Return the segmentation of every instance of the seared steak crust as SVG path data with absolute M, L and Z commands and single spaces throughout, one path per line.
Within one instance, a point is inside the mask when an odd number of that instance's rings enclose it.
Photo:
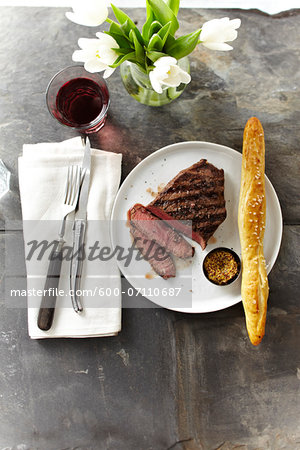
M 178 173 L 155 198 L 146 208 L 160 218 L 164 220 L 192 221 L 192 239 L 199 243 L 204 250 L 209 239 L 214 233 L 220 224 L 225 220 L 226 216 L 224 193 L 224 173 L 223 169 L 218 169 L 207 161 L 205 158 L 190 167 Z M 178 221 L 177 229 L 187 235 L 190 235 L 189 227 Z

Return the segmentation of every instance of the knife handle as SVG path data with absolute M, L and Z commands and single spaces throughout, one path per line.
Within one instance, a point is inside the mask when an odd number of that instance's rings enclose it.
M 80 287 L 84 254 L 84 239 L 86 227 L 86 222 L 83 220 L 75 220 L 73 227 L 73 255 L 71 263 L 70 282 L 71 294 L 71 298 L 73 307 L 76 312 L 82 311 L 82 307 L 80 299 L 76 292 Z
M 60 242 L 58 246 L 51 254 L 49 266 L 45 283 L 44 288 L 44 294 L 41 303 L 38 316 L 37 324 L 40 329 L 44 331 L 48 331 L 52 326 L 55 308 L 57 297 L 57 291 L 59 284 L 62 262 L 62 246 Z

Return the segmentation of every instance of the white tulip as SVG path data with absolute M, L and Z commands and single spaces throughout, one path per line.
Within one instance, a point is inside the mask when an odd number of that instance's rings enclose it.
M 101 32 L 95 34 L 99 39 L 93 39 L 81 38 L 78 40 L 78 44 L 81 49 L 74 52 L 72 56 L 73 61 L 80 62 L 84 62 L 84 66 L 87 71 L 92 73 L 104 71 L 103 78 L 108 78 L 113 73 L 115 69 L 108 66 L 113 64 L 118 57 L 117 53 L 112 48 L 119 48 L 119 46 L 115 40 L 111 36 Z
M 101 25 L 106 20 L 108 16 L 108 12 L 107 3 L 105 0 L 73 0 L 72 4 L 73 12 L 67 12 L 66 17 L 73 22 L 78 24 L 92 27 Z
M 150 81 L 153 88 L 158 94 L 162 93 L 164 89 L 171 87 L 178 87 L 181 83 L 188 84 L 191 80 L 190 75 L 178 66 L 176 58 L 165 56 L 158 59 L 154 64 L 155 67 L 149 74 Z
M 237 30 L 241 24 L 241 20 L 239 19 L 230 20 L 228 17 L 225 17 L 220 19 L 214 19 L 204 23 L 200 36 L 200 42 L 205 46 L 210 49 L 215 50 L 220 50 L 225 51 L 232 50 L 233 47 L 224 42 L 236 40 L 237 34 Z

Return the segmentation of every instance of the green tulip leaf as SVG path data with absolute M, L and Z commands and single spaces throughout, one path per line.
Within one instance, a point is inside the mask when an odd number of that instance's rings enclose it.
M 169 7 L 173 12 L 175 15 L 176 16 L 177 16 L 179 9 L 180 4 L 180 0 L 167 0 L 166 2 Z
M 161 51 L 163 47 L 163 42 L 159 35 L 158 34 L 154 34 L 151 38 L 148 45 L 148 50 L 154 50 Z
M 145 54 L 143 46 L 140 44 L 137 38 L 135 31 L 132 29 L 130 32 L 129 37 L 133 40 L 135 49 L 136 57 L 137 61 L 142 64 L 144 64 L 145 58 Z
M 123 35 L 123 31 L 121 30 L 120 25 L 113 21 L 111 21 L 109 31 L 113 33 Z
M 114 38 L 117 43 L 119 46 L 120 47 L 131 48 L 130 40 L 123 34 L 120 34 L 116 32 L 110 31 L 104 31 L 104 33 L 109 35 Z
M 175 43 L 176 39 L 170 34 L 168 34 L 165 44 L 165 48 L 169 48 L 170 47 Z
M 197 46 L 201 29 L 198 30 L 185 36 L 184 35 L 173 41 L 175 42 L 169 44 L 168 41 L 165 46 L 165 50 L 169 55 L 174 57 L 178 60 L 190 54 L 195 48 Z
M 155 62 L 160 58 L 165 56 L 169 56 L 164 53 L 156 51 L 151 50 L 147 50 L 146 55 L 153 63 Z
M 129 37 L 129 34 L 132 28 L 131 28 L 128 20 L 126 20 L 120 27 L 120 29 L 126 37 Z
M 126 55 L 133 52 L 133 49 L 131 48 L 112 48 L 113 51 L 118 55 Z
M 174 13 L 166 3 L 162 0 L 147 0 L 157 20 L 163 25 L 168 24 L 166 23 L 171 22 L 170 32 L 173 36 L 179 27 L 179 24 L 177 19 Z
M 114 68 L 116 68 L 119 66 L 124 62 L 127 60 L 132 62 L 136 62 L 135 56 L 135 52 L 133 51 L 123 56 L 121 55 L 117 58 L 113 64 L 108 67 Z
M 126 32 L 127 35 L 129 35 L 130 30 L 133 29 L 141 45 L 144 45 L 144 41 L 142 36 L 140 32 L 130 17 L 117 7 L 112 4 L 111 5 L 112 9 L 116 18 L 121 25 L 121 30 L 124 24 L 125 26 Z
M 162 27 L 162 26 L 159 22 L 155 20 L 156 21 L 153 21 L 150 27 L 149 32 L 148 38 L 149 40 L 152 36 L 154 34 L 158 33 L 158 32 Z
M 142 36 L 145 42 L 148 42 L 149 38 L 149 31 L 152 24 L 155 19 L 154 16 L 153 12 L 149 6 L 147 4 L 147 19 L 142 29 Z
M 161 28 L 157 33 L 162 40 L 164 46 L 168 37 L 170 30 L 171 26 L 171 22 L 169 22 Z
M 112 4 L 111 5 L 112 9 L 116 18 L 121 25 L 127 21 L 130 23 L 132 28 L 136 27 L 135 26 L 134 22 L 130 18 L 129 16 L 117 7 Z

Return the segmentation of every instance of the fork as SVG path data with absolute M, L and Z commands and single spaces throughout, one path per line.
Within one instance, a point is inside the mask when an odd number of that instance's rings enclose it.
M 46 331 L 50 329 L 53 322 L 55 308 L 57 297 L 57 292 L 59 283 L 63 254 L 64 237 L 66 224 L 66 219 L 69 214 L 75 210 L 78 200 L 78 199 L 82 177 L 81 176 L 81 167 L 76 165 L 68 167 L 67 181 L 64 196 L 64 201 L 62 209 L 62 215 L 63 217 L 58 235 L 59 237 L 58 241 L 55 241 L 55 246 L 50 256 L 50 260 L 41 303 L 38 316 L 37 324 L 40 329 Z

